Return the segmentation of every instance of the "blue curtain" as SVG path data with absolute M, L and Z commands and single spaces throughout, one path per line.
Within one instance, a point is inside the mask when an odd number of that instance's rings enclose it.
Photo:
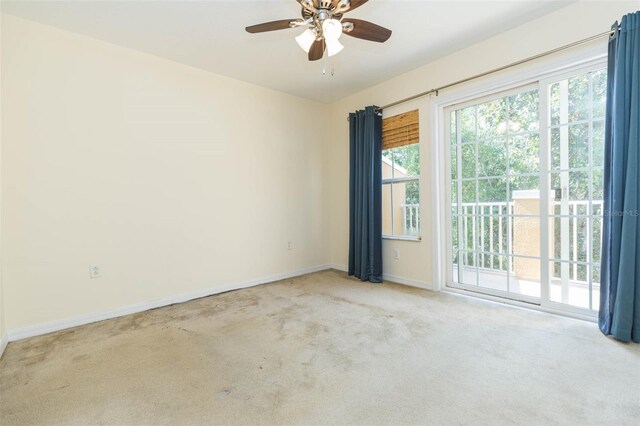
M 640 342 L 640 207 L 639 199 L 640 184 L 640 11 L 623 16 L 618 32 L 618 22 L 614 24 L 614 32 L 609 41 L 607 95 L 605 137 L 604 199 L 603 238 L 601 274 L 601 294 L 599 318 L 599 326 L 603 333 L 625 342 L 631 341 Z
M 350 221 L 349 236 L 349 260 L 348 271 L 349 275 L 354 275 L 362 280 L 377 283 L 382 283 L 382 232 L 381 203 L 382 181 L 382 118 L 378 115 L 376 106 L 370 106 L 349 115 L 350 135 L 350 183 L 349 194 L 350 208 L 349 217 Z

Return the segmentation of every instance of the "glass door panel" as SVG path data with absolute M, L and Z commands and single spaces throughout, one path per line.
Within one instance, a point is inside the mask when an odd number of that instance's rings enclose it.
M 540 250 L 539 237 L 531 238 L 530 233 L 539 234 L 540 221 L 539 202 L 540 187 L 539 154 L 540 149 L 538 88 L 530 87 L 450 110 L 449 153 L 451 164 L 450 198 L 452 217 L 452 285 L 477 291 L 525 300 L 540 298 Z
M 550 239 L 549 286 L 549 301 L 587 310 L 597 311 L 599 307 L 599 274 L 602 216 L 604 123 L 606 88 L 606 72 L 603 68 L 592 71 L 577 73 L 568 77 L 547 83 L 549 98 L 548 155 L 550 192 L 552 196 L 549 226 L 552 234 Z

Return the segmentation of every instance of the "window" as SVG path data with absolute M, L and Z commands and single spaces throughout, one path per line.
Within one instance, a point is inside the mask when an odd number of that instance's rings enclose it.
M 448 285 L 474 291 L 535 303 L 548 308 L 594 315 L 599 305 L 599 273 L 602 213 L 604 116 L 606 85 L 606 71 L 602 63 L 556 75 L 522 87 L 472 100 L 446 108 L 449 168 L 448 191 L 450 210 Z
M 383 236 L 389 238 L 393 237 L 415 239 L 419 238 L 420 232 L 420 214 L 419 191 L 420 160 L 419 143 L 418 110 L 408 112 L 383 119 L 382 142 L 382 206 Z

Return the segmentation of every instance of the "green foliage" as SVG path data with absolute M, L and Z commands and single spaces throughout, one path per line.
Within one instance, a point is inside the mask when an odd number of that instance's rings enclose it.
M 420 173 L 420 158 L 419 143 L 407 145 L 401 147 L 384 150 L 381 154 L 393 162 L 391 163 L 398 166 L 407 171 L 406 172 L 406 176 L 412 176 L 419 177 Z M 412 181 L 410 182 L 393 184 L 396 185 L 406 185 L 405 187 L 406 199 L 405 204 L 419 204 L 419 181 Z M 394 167 L 394 177 L 397 177 Z
M 603 172 L 604 121 L 606 90 L 606 70 L 598 70 L 552 84 L 549 93 L 549 152 L 540 156 L 539 93 L 534 90 L 459 109 L 450 114 L 450 149 L 452 189 L 451 198 L 454 205 L 460 196 L 462 203 L 504 202 L 511 201 L 513 191 L 521 190 L 540 189 L 539 160 L 549 158 L 549 179 L 550 191 L 561 187 L 563 181 L 568 182 L 568 200 L 602 200 Z M 453 229 L 454 262 L 460 257 L 465 264 L 496 269 L 495 261 L 469 253 L 456 253 L 460 250 L 497 252 L 497 247 L 479 247 L 480 221 L 492 221 L 506 212 L 480 211 L 481 207 L 467 208 L 452 206 Z M 593 227 L 594 242 L 600 239 L 600 221 L 596 218 L 581 218 L 575 222 L 570 221 L 570 235 L 577 232 L 577 241 L 569 240 L 571 254 L 576 243 L 577 258 L 568 260 L 586 262 L 590 259 L 597 264 L 600 257 L 598 244 L 587 244 L 589 226 Z M 458 242 L 457 227 L 463 223 L 457 215 L 466 215 L 469 226 L 471 215 L 476 217 L 476 242 L 470 228 L 462 241 Z M 561 221 L 556 219 L 554 223 L 554 257 L 560 258 Z M 571 279 L 587 280 L 587 266 L 580 265 L 575 274 L 571 267 Z M 495 243 L 498 239 L 498 223 L 492 224 L 494 235 L 490 237 L 488 222 L 484 225 L 485 243 L 492 237 Z M 599 269 L 595 267 L 591 271 L 595 282 L 599 282 Z M 570 213 L 597 216 L 601 211 Z M 560 262 L 551 268 L 557 277 L 560 272 Z M 503 237 L 506 233 L 507 220 L 502 220 Z M 561 156 L 566 150 L 564 164 Z M 506 251 L 506 240 L 502 248 Z
M 539 95 L 537 89 L 460 109 L 451 113 L 451 165 L 452 179 L 462 178 L 462 198 L 467 202 L 494 200 L 507 201 L 512 194 L 505 195 L 507 169 L 512 176 L 508 184 L 510 193 L 516 190 L 539 189 L 539 179 L 525 179 L 517 175 L 539 173 Z M 552 84 L 550 88 L 550 130 L 549 151 L 551 189 L 560 187 L 559 171 L 566 173 L 569 180 L 569 197 L 573 200 L 586 200 L 592 187 L 594 200 L 602 184 L 599 172 L 603 165 L 604 113 L 606 86 L 606 70 L 599 70 Z M 589 169 L 589 156 L 596 171 L 592 183 L 587 173 L 578 173 L 570 169 Z M 561 164 L 561 142 L 565 137 L 567 141 L 567 164 Z M 464 179 L 479 179 L 477 189 L 475 184 L 465 184 Z M 563 114 L 561 96 L 565 97 Z M 499 184 L 494 180 L 501 178 Z
M 394 163 L 407 170 L 407 176 L 420 176 L 420 159 L 419 144 L 415 144 L 407 145 L 389 150 L 392 151 L 393 159 Z
M 537 89 L 524 93 L 469 107 L 453 112 L 451 117 L 452 135 L 460 135 L 459 145 L 452 137 L 452 170 L 459 171 L 463 181 L 461 186 L 463 202 L 507 201 L 507 169 L 512 174 L 537 173 L 539 169 L 538 102 Z M 516 181 L 513 177 L 509 185 L 515 185 L 520 189 L 537 189 L 526 187 L 525 183 L 535 183 L 521 179 Z M 474 181 L 465 182 L 464 179 L 474 179 L 478 177 L 477 189 Z M 457 161 L 457 154 L 456 147 L 459 151 L 460 161 Z M 461 126 L 455 126 L 458 118 Z

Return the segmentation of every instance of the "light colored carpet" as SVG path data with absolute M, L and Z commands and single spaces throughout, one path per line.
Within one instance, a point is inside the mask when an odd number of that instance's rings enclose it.
M 453 295 L 425 291 L 391 284 L 376 285 L 359 282 L 338 271 L 326 271 L 267 285 L 223 294 L 9 344 L 0 365 L 0 424 L 491 424 L 636 424 L 640 416 L 640 345 L 624 345 L 601 335 L 595 324 Z

